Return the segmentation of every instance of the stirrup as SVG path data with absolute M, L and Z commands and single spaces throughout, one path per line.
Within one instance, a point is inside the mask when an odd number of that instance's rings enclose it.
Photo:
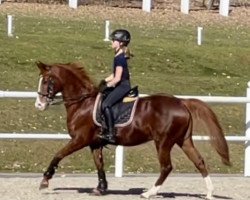
M 116 142 L 116 138 L 114 137 L 117 137 L 113 134 L 107 133 L 104 132 L 104 133 L 98 135 L 98 137 L 111 143 L 115 143 Z
M 109 142 L 110 143 L 116 143 L 116 141 L 115 136 L 109 135 L 99 135 L 99 139 L 100 138 L 104 140 Z

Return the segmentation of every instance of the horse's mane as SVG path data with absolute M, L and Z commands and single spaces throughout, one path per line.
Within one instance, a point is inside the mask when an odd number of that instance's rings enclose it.
M 76 78 L 77 79 L 82 82 L 84 86 L 90 89 L 93 88 L 94 90 L 94 84 L 87 72 L 81 64 L 76 62 L 71 62 L 73 63 L 59 64 L 55 64 L 51 66 L 54 67 L 52 66 L 60 67 L 72 73 Z

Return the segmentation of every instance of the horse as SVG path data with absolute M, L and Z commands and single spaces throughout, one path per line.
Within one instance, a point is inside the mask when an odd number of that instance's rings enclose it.
M 132 122 L 126 126 L 117 128 L 116 139 L 116 143 L 111 145 L 133 146 L 148 142 L 153 140 L 156 148 L 160 166 L 160 174 L 154 185 L 147 191 L 141 194 L 141 198 L 149 198 L 157 194 L 165 180 L 172 170 L 171 156 L 170 154 L 171 150 L 175 144 L 179 146 L 200 172 L 205 181 L 207 190 L 206 199 L 212 199 L 213 192 L 214 188 L 206 166 L 204 160 L 192 141 L 192 131 L 195 124 L 203 124 L 209 135 L 213 146 L 225 165 L 230 165 L 229 151 L 227 143 L 221 126 L 216 115 L 206 103 L 197 99 L 184 99 L 165 94 L 153 94 L 145 97 L 139 97 L 135 110 Z M 98 88 L 80 63 L 68 63 L 64 64 L 60 63 L 48 64 L 39 61 L 35 63 L 40 70 L 40 77 L 38 85 L 38 93 L 35 104 L 36 108 L 41 111 L 46 110 L 58 93 L 61 93 L 66 110 L 68 132 L 71 138 L 67 144 L 55 154 L 43 176 L 43 178 L 40 184 L 40 189 L 48 188 L 50 180 L 54 174 L 59 162 L 65 157 L 76 151 L 88 146 L 91 150 L 97 171 L 98 179 L 97 187 L 91 191 L 91 195 L 107 195 L 108 185 L 104 168 L 104 160 L 102 151 L 105 146 L 110 144 L 99 137 L 100 127 L 95 124 L 93 118 L 93 111 L 96 98 L 99 93 Z

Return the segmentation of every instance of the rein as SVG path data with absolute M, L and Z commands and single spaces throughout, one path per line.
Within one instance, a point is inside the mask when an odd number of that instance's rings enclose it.
M 49 100 L 49 104 L 52 105 L 61 104 L 59 103 L 65 102 L 66 107 L 67 106 L 70 106 L 74 104 L 78 103 L 85 100 L 86 99 L 92 97 L 94 97 L 94 95 L 90 93 L 81 95 L 82 96 L 76 97 L 62 97 L 61 99 L 61 96 L 56 96 L 52 98 L 49 98 L 47 94 L 45 94 L 38 92 L 39 95 L 47 97 Z
M 82 96 L 76 97 L 71 97 L 73 98 L 69 97 L 63 97 L 63 101 L 64 101 L 66 106 L 70 106 L 77 103 L 81 102 L 91 97 L 92 97 L 96 96 L 92 93 L 89 93 L 85 94 L 80 95 Z
M 59 104 L 62 102 L 66 103 L 65 104 L 65 106 L 70 106 L 77 103 L 81 102 L 87 99 L 88 98 L 93 97 L 95 96 L 95 92 L 82 94 L 79 96 L 74 97 L 70 97 L 62 96 L 62 100 L 60 96 L 55 96 L 54 91 L 54 83 L 55 83 L 51 77 L 52 76 L 49 76 L 48 81 L 48 85 L 46 93 L 44 93 L 40 92 L 40 86 L 42 82 L 42 79 L 43 77 L 40 78 L 39 84 L 38 95 L 42 96 L 47 98 L 47 102 L 51 105 L 55 104 Z M 58 100 L 53 100 L 56 99 Z

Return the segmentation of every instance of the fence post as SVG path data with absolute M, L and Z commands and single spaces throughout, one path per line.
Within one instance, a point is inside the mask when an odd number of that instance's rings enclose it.
M 181 0 L 181 12 L 185 14 L 189 14 L 189 9 L 190 5 L 189 0 Z
M 244 172 L 244 176 L 250 176 L 250 141 L 246 141 L 245 144 L 246 145 L 245 150 L 245 157 Z M 245 132 L 246 137 L 250 137 L 250 103 L 246 103 L 246 134 Z M 250 82 L 248 82 L 247 92 L 247 96 L 249 99 L 250 95 Z
M 219 11 L 220 15 L 225 16 L 227 17 L 229 13 L 229 7 L 230 1 L 228 0 L 220 0 L 219 9 Z
M 13 35 L 13 19 L 12 15 L 7 15 L 7 35 L 10 37 L 14 36 Z
M 105 36 L 104 41 L 110 41 L 109 37 L 110 35 L 109 31 L 110 33 L 110 21 L 109 20 L 105 20 Z
M 78 4 L 78 0 L 69 0 L 69 7 L 72 8 L 77 9 Z
M 123 170 L 124 154 L 124 147 L 119 145 L 116 147 L 115 158 L 115 177 L 122 177 L 123 175 Z
M 151 0 L 143 0 L 142 9 L 143 11 L 150 12 L 151 10 Z
M 197 30 L 197 44 L 200 45 L 202 44 L 202 39 L 203 41 L 202 35 L 203 27 L 198 27 Z

